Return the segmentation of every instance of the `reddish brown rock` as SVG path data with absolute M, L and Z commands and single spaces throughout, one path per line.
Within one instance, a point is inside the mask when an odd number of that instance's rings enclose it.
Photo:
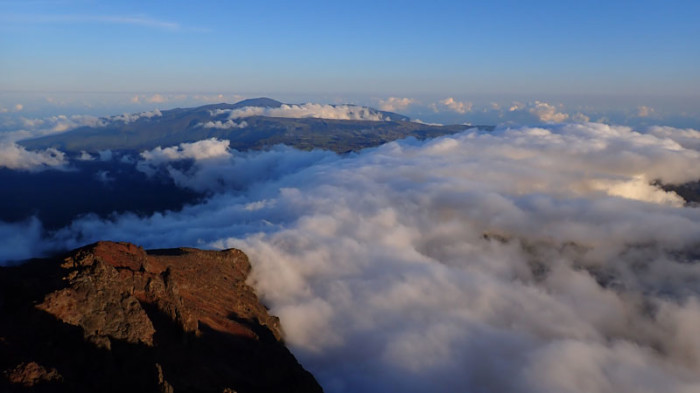
M 278 318 L 269 315 L 245 280 L 251 268 L 247 258 L 240 250 L 206 251 L 188 248 L 146 251 L 129 243 L 100 242 L 72 252 L 62 258 L 32 261 L 20 266 L 0 269 L 0 368 L 3 378 L 0 388 L 20 391 L 29 388 L 45 391 L 86 391 L 221 392 L 227 389 L 238 392 L 293 391 L 303 392 L 322 391 L 313 377 L 300 366 L 281 342 L 281 333 Z
M 21 386 L 27 388 L 35 386 L 45 382 L 61 382 L 62 378 L 55 369 L 48 370 L 35 362 L 30 362 L 28 363 L 20 363 L 14 368 L 3 372 L 5 378 L 12 384 Z

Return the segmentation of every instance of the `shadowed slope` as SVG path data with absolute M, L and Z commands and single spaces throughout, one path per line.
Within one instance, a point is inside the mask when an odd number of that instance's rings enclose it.
M 80 391 L 222 392 L 228 389 L 239 392 L 291 391 L 305 392 L 322 391 L 312 375 L 304 370 L 282 344 L 278 318 L 269 315 L 245 280 L 250 269 L 246 256 L 238 250 L 204 251 L 193 249 L 158 250 L 149 252 L 128 243 L 100 242 L 72 252 L 62 259 L 35 260 L 20 266 L 0 269 L 0 381 L 1 391 Z

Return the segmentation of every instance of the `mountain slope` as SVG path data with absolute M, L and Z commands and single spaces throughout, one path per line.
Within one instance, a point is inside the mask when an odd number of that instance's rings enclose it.
M 269 315 L 245 281 L 250 269 L 247 257 L 239 250 L 205 251 L 193 249 L 145 250 L 127 243 L 100 242 L 68 253 L 64 258 L 33 261 L 20 266 L 0 268 L 0 391 L 31 389 L 37 391 L 93 392 L 97 391 L 186 392 L 266 392 L 273 391 L 320 392 L 321 388 L 312 376 L 301 367 L 281 342 L 281 333 L 278 319 Z
M 331 105 L 312 107 L 317 109 L 354 111 L 367 117 L 380 120 L 368 120 L 360 116 L 354 120 L 311 117 L 307 114 L 285 117 L 278 113 L 301 108 L 308 109 L 310 104 L 290 106 L 268 98 L 257 98 L 233 104 L 216 104 L 193 108 L 178 108 L 147 115 L 132 115 L 133 120 L 125 121 L 119 117 L 105 118 L 101 127 L 81 127 L 68 132 L 24 141 L 19 143 L 29 149 L 57 148 L 63 151 L 77 153 L 83 150 L 90 152 L 105 150 L 139 151 L 211 138 L 230 140 L 232 148 L 239 150 L 260 149 L 277 144 L 284 144 L 302 149 L 319 148 L 342 152 L 374 146 L 405 137 L 428 138 L 462 131 L 467 127 L 463 125 L 439 126 L 411 122 L 406 116 L 364 107 Z M 235 111 L 250 112 L 237 119 Z

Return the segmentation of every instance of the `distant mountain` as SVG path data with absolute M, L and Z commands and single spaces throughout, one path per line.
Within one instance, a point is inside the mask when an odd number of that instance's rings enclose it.
M 19 142 L 28 149 L 40 149 L 54 147 L 66 152 L 95 151 L 103 150 L 138 151 L 213 138 L 229 140 L 232 148 L 239 150 L 261 149 L 277 144 L 283 144 L 302 149 L 320 148 L 339 152 L 354 151 L 411 136 L 421 139 L 435 137 L 461 131 L 468 127 L 461 125 L 438 126 L 412 122 L 405 116 L 372 108 L 349 105 L 322 105 L 312 104 L 290 105 L 268 98 L 255 98 L 232 104 L 221 103 L 193 108 L 184 108 L 104 118 L 100 127 L 82 127 L 60 134 L 47 136 Z M 488 125 L 478 127 L 488 129 Z
M 208 251 L 186 248 L 147 251 L 128 243 L 99 242 L 51 259 L 31 261 L 15 267 L 0 267 L 0 391 L 41 392 L 323 392 L 314 377 L 302 367 L 284 345 L 279 320 L 269 314 L 245 281 L 251 269 L 247 256 L 240 250 Z

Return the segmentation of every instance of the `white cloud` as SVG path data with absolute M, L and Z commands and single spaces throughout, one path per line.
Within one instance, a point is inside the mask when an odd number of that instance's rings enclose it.
M 83 126 L 96 127 L 101 127 L 106 125 L 106 119 L 88 115 L 73 115 L 69 116 L 63 115 L 57 115 L 44 118 L 30 118 L 20 117 L 17 122 L 12 125 L 13 131 L 4 132 L 0 133 L 0 141 L 9 142 L 14 142 L 25 139 L 63 132 Z
M 227 140 L 220 140 L 213 138 L 192 143 L 182 143 L 178 146 L 164 148 L 160 147 L 147 151 L 142 152 L 140 155 L 146 162 L 157 164 L 186 159 L 203 160 L 230 156 L 229 147 L 230 142 Z
M 4 141 L 16 141 L 69 131 L 81 127 L 92 127 L 97 128 L 106 126 L 112 122 L 117 122 L 130 123 L 143 118 L 153 118 L 162 116 L 161 110 L 156 109 L 151 111 L 131 114 L 126 113 L 121 115 L 106 117 L 99 117 L 88 115 L 57 115 L 44 118 L 30 118 L 20 117 L 17 125 L 16 130 L 7 132 L 0 133 L 0 139 Z
M 412 122 L 426 125 L 439 126 L 443 126 L 443 124 L 439 123 L 437 123 L 425 122 L 420 119 L 419 119 L 415 118 L 417 119 L 412 119 Z
M 214 138 L 191 143 L 183 143 L 177 146 L 163 148 L 159 146 L 154 149 L 140 153 L 142 160 L 137 163 L 137 169 L 147 175 L 151 176 L 157 172 L 159 166 L 175 161 L 186 160 L 192 160 L 196 161 L 207 160 L 223 160 L 231 156 L 229 149 L 229 140 L 219 140 Z M 167 170 L 174 179 L 176 183 L 185 186 L 189 177 L 182 171 L 171 166 L 167 166 Z
M 669 139 L 679 144 L 685 148 L 700 151 L 700 132 L 692 129 L 679 129 L 671 127 L 659 126 L 654 126 L 649 129 L 648 132 L 656 137 Z
M 472 110 L 473 103 L 469 102 L 458 101 L 451 97 L 447 98 L 439 101 L 438 103 L 431 106 L 434 111 L 439 111 L 445 108 L 449 110 L 460 114 L 464 114 Z
M 68 116 L 64 115 L 58 115 L 42 119 L 33 119 L 21 118 L 24 127 L 31 130 L 41 129 L 46 130 L 50 133 L 56 133 L 65 131 L 83 126 L 96 127 L 105 126 L 104 119 L 88 115 L 72 115 Z
M 0 168 L 6 168 L 18 170 L 38 171 L 50 168 L 63 168 L 67 163 L 64 153 L 54 149 L 49 149 L 37 151 L 28 151 L 25 148 L 14 143 L 0 143 Z
M 569 117 L 567 113 L 558 112 L 557 107 L 551 104 L 544 102 L 536 101 L 529 107 L 528 111 L 533 115 L 537 117 L 540 121 L 557 123 L 566 121 Z
M 19 120 L 19 129 L 17 130 L 0 134 L 0 139 L 7 141 L 16 141 L 53 134 L 66 132 L 81 127 L 92 127 L 97 128 L 106 126 L 112 122 L 119 122 L 128 123 L 136 121 L 143 118 L 151 118 L 163 116 L 157 108 L 155 110 L 147 112 L 120 115 L 108 117 L 99 117 L 88 115 L 59 115 L 42 118 L 29 118 L 21 117 Z
M 379 108 L 384 111 L 396 112 L 404 110 L 408 107 L 416 102 L 416 99 L 408 98 L 390 97 L 385 100 L 379 100 Z
M 282 117 L 283 118 L 316 118 L 346 120 L 357 120 L 380 121 L 389 120 L 385 116 L 378 112 L 366 107 L 351 105 L 331 105 L 307 103 L 299 105 L 293 105 L 283 104 L 280 108 L 260 107 L 247 107 L 231 110 L 220 110 L 212 111 L 213 115 L 228 113 L 231 120 L 255 116 Z
M 229 141 L 212 138 L 194 143 L 183 143 L 179 147 L 159 148 L 141 153 L 142 160 L 137 163 L 137 169 L 151 176 L 161 168 L 170 176 L 177 185 L 202 192 L 219 192 L 229 189 L 238 189 L 245 188 L 256 182 L 266 182 L 294 172 L 299 168 L 328 159 L 338 158 L 335 153 L 324 151 L 302 152 L 291 148 L 280 146 L 274 148 L 263 154 L 255 153 L 240 153 L 229 150 Z M 193 166 L 182 170 L 169 164 L 173 161 L 185 160 L 184 159 L 194 160 Z
M 281 322 L 293 352 L 330 392 L 434 391 L 593 392 L 688 392 L 700 390 L 700 349 L 696 333 L 700 317 L 700 268 L 696 251 L 700 245 L 700 211 L 659 200 L 647 181 L 681 182 L 700 179 L 699 154 L 668 137 L 639 133 L 627 127 L 588 123 L 498 129 L 492 133 L 467 132 L 426 141 L 403 140 L 348 156 L 319 151 L 303 152 L 281 147 L 268 152 L 232 153 L 225 142 L 212 140 L 151 151 L 142 158 L 167 169 L 173 159 L 197 159 L 188 171 L 168 172 L 180 185 L 215 192 L 205 201 L 177 212 L 159 213 L 147 218 L 126 214 L 112 221 L 84 218 L 46 239 L 36 240 L 38 247 L 74 247 L 99 239 L 130 240 L 147 247 L 242 247 L 254 267 L 249 281 Z M 37 239 L 36 228 L 24 226 L 6 229 L 26 232 L 29 239 Z
M 220 121 L 209 121 L 205 123 L 200 123 L 197 125 L 206 128 L 224 129 L 245 128 L 249 125 L 246 121 L 236 122 L 230 119 L 224 122 Z

